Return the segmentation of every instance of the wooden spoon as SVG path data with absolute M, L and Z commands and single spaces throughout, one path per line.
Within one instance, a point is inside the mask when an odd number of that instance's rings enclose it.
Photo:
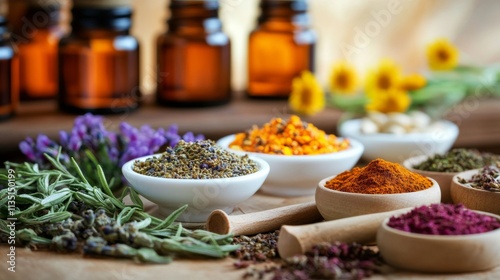
M 413 208 L 411 207 L 390 211 L 370 214 L 335 220 L 300 226 L 282 226 L 280 232 L 278 240 L 278 250 L 281 257 L 286 258 L 298 254 L 303 254 L 317 244 L 325 242 L 332 243 L 336 241 L 344 242 L 371 243 L 376 242 L 376 235 L 378 228 L 385 218 L 396 215 L 400 215 L 409 211 Z
M 283 225 L 297 225 L 317 222 L 323 220 L 323 218 L 317 209 L 315 202 L 309 202 L 281 207 L 253 213 L 238 215 L 227 215 L 223 210 L 216 210 L 211 213 L 206 224 L 207 230 L 215 233 L 224 234 L 232 233 L 235 235 L 249 235 L 263 232 L 267 232 L 278 229 Z

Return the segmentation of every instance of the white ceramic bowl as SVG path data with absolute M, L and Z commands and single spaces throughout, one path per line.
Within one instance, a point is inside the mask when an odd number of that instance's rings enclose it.
M 262 191 L 273 195 L 284 196 L 300 196 L 313 195 L 317 184 L 321 179 L 331 175 L 340 173 L 353 167 L 358 161 L 363 151 L 363 145 L 355 140 L 350 140 L 351 147 L 345 150 L 329 154 L 315 155 L 301 155 L 293 156 L 246 152 L 234 150 L 229 148 L 229 144 L 234 140 L 235 135 L 229 135 L 217 141 L 217 144 L 226 149 L 236 153 L 245 154 L 262 159 L 269 163 L 271 170 L 261 189 Z
M 454 273 L 487 270 L 500 265 L 500 229 L 484 233 L 477 234 L 450 236 L 444 236 L 410 233 L 392 228 L 387 225 L 389 218 L 386 218 L 377 231 L 377 245 L 383 258 L 388 264 L 398 268 L 421 272 L 434 273 Z M 500 216 L 482 212 L 484 214 L 493 216 L 500 220 Z
M 168 215 L 183 205 L 188 204 L 188 208 L 181 215 L 178 220 L 182 222 L 192 222 L 196 223 L 205 222 L 208 217 L 213 210 L 220 209 L 229 214 L 233 211 L 235 205 L 244 201 L 252 196 L 261 186 L 268 174 L 270 169 L 268 164 L 259 158 L 249 157 L 258 164 L 259 170 L 254 173 L 238 177 L 215 179 L 175 179 L 155 177 L 139 174 L 132 170 L 133 164 L 136 160 L 143 161 L 155 155 L 151 155 L 132 160 L 123 165 L 122 170 L 124 176 L 130 184 L 133 189 L 146 198 L 158 205 L 160 214 L 164 215 Z
M 445 153 L 452 147 L 459 133 L 458 126 L 449 121 L 443 120 L 439 121 L 443 128 L 440 132 L 427 133 L 419 133 L 403 134 L 399 135 L 382 133 L 370 134 L 364 134 L 360 131 L 361 119 L 355 119 L 342 122 L 338 129 L 341 136 L 360 141 L 363 145 L 365 149 L 362 158 L 368 162 L 377 158 L 381 158 L 388 161 L 401 163 L 408 158 L 419 155 L 430 155 L 438 153 Z
M 438 183 L 431 178 L 427 178 L 432 181 L 433 185 L 429 188 L 421 191 L 395 194 L 365 194 L 345 192 L 333 190 L 325 187 L 325 183 L 336 176 L 331 176 L 320 181 L 317 187 L 315 197 L 316 205 L 320 213 L 325 220 L 333 220 L 368 214 L 383 212 L 411 207 L 413 207 L 435 203 L 439 203 L 441 199 L 440 189 Z
M 466 179 L 466 180 L 470 179 L 473 175 L 478 173 L 479 169 L 461 172 L 455 175 L 452 180 L 451 187 L 451 196 L 454 203 L 461 203 L 465 206 L 470 209 L 476 210 L 483 211 L 500 215 L 500 192 L 492 192 L 473 188 L 460 183 L 459 184 L 458 178 Z
M 412 172 L 417 173 L 423 176 L 432 178 L 437 181 L 441 189 L 441 202 L 446 203 L 452 203 L 450 188 L 452 183 L 453 176 L 459 173 L 457 172 L 441 172 L 420 170 L 412 167 L 423 162 L 430 157 L 426 155 L 421 155 L 406 159 L 403 163 L 403 166 Z

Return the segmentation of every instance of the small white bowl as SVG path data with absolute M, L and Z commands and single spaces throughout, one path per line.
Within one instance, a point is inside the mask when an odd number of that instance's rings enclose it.
M 446 203 L 452 203 L 450 188 L 452 183 L 453 176 L 459 173 L 457 172 L 443 172 L 429 171 L 421 170 L 413 168 L 414 166 L 423 162 L 431 156 L 423 155 L 407 158 L 403 163 L 404 167 L 413 172 L 419 174 L 423 176 L 432 178 L 437 181 L 441 189 L 441 202 Z
M 411 233 L 392 228 L 387 225 L 389 218 L 386 218 L 377 231 L 377 245 L 383 258 L 388 264 L 398 268 L 414 271 L 430 273 L 459 273 L 486 270 L 493 268 L 500 265 L 500 229 L 484 233 L 477 234 L 450 236 L 445 236 Z M 481 212 L 480 213 L 496 217 L 499 220 L 500 216 L 494 215 L 489 213 Z
M 271 170 L 261 189 L 262 191 L 273 195 L 284 196 L 300 196 L 313 195 L 318 181 L 327 176 L 340 173 L 353 167 L 358 161 L 363 151 L 363 145 L 357 141 L 349 139 L 351 146 L 345 150 L 333 153 L 317 155 L 279 155 L 259 153 L 247 152 L 230 149 L 229 144 L 234 141 L 235 135 L 229 135 L 217 141 L 217 144 L 226 149 L 236 153 L 245 154 L 262 159 L 269 163 Z
M 432 181 L 433 185 L 427 189 L 415 192 L 392 194 L 365 194 L 345 192 L 333 190 L 325 187 L 326 183 L 336 176 L 331 176 L 320 181 L 317 186 L 315 198 L 317 208 L 325 220 L 333 220 L 368 214 L 376 213 L 436 203 L 439 203 L 441 199 L 440 189 L 438 183 L 431 178 L 427 178 Z
M 377 158 L 381 158 L 388 161 L 401 163 L 408 158 L 419 155 L 430 155 L 438 153 L 445 153 L 452 147 L 459 133 L 458 126 L 449 121 L 444 120 L 438 121 L 442 128 L 439 132 L 427 133 L 418 133 L 400 134 L 400 135 L 384 133 L 368 134 L 364 134 L 360 131 L 361 119 L 353 119 L 341 123 L 338 129 L 341 136 L 360 141 L 363 145 L 365 149 L 362 158 L 368 162 Z
M 459 184 L 458 178 L 469 180 L 475 174 L 479 173 L 479 169 L 461 172 L 455 175 L 452 180 L 451 187 L 451 196 L 454 203 L 461 203 L 465 206 L 470 209 L 476 210 L 483 211 L 500 215 L 500 192 L 494 192 L 478 189 L 473 188 L 460 183 Z
M 168 215 L 187 203 L 188 207 L 179 218 L 178 221 L 196 223 L 205 222 L 210 214 L 213 210 L 220 209 L 229 214 L 233 211 L 235 205 L 246 200 L 258 191 L 268 174 L 270 169 L 268 164 L 264 161 L 254 157 L 249 157 L 258 164 L 259 170 L 254 173 L 242 176 L 228 178 L 212 179 L 179 179 L 163 178 L 144 175 L 133 171 L 133 164 L 136 160 L 143 161 L 156 155 L 150 155 L 132 160 L 124 164 L 122 168 L 123 175 L 130 184 L 133 189 L 146 198 L 158 205 L 160 214 L 164 215 Z

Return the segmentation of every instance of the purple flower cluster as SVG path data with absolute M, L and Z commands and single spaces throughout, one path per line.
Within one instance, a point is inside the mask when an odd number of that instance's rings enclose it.
M 138 157 L 144 156 L 158 152 L 164 146 L 175 146 L 181 139 L 187 142 L 197 141 L 206 139 L 203 135 L 195 135 L 190 131 L 181 136 L 178 132 L 178 126 L 174 124 L 166 129 L 160 128 L 156 130 L 147 125 L 137 128 L 125 122 L 120 123 L 119 132 L 107 131 L 102 116 L 95 116 L 91 114 L 86 114 L 75 118 L 73 129 L 69 132 L 59 131 L 59 141 L 51 140 L 48 136 L 41 134 L 35 139 L 29 137 L 20 143 L 19 148 L 29 161 L 37 163 L 43 167 L 47 164 L 44 153 L 56 158 L 61 148 L 60 161 L 67 164 L 72 156 L 85 172 L 85 165 L 94 159 L 89 158 L 88 151 L 99 162 L 107 175 L 114 176 L 120 173 L 121 166 L 128 161 Z
M 397 217 L 391 217 L 387 226 L 400 230 L 408 232 L 433 235 L 462 235 L 482 233 L 491 231 L 500 228 L 500 221 L 494 217 L 478 213 L 470 210 L 461 204 L 454 205 L 452 204 L 434 204 L 427 206 L 423 206 L 415 208 L 408 213 Z

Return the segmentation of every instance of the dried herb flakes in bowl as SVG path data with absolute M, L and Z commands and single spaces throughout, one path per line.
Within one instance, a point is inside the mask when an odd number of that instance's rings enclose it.
M 482 153 L 476 150 L 459 148 L 460 149 L 453 149 L 444 154 L 437 154 L 430 157 L 426 160 L 418 164 L 413 166 L 414 169 L 438 172 L 461 172 L 480 168 L 500 162 L 500 155 L 497 155 L 489 153 Z
M 500 170 L 498 166 L 487 166 L 480 169 L 479 173 L 472 176 L 471 179 L 467 180 L 463 178 L 458 178 L 459 183 L 463 184 L 470 187 L 477 189 L 494 192 L 500 192 Z

